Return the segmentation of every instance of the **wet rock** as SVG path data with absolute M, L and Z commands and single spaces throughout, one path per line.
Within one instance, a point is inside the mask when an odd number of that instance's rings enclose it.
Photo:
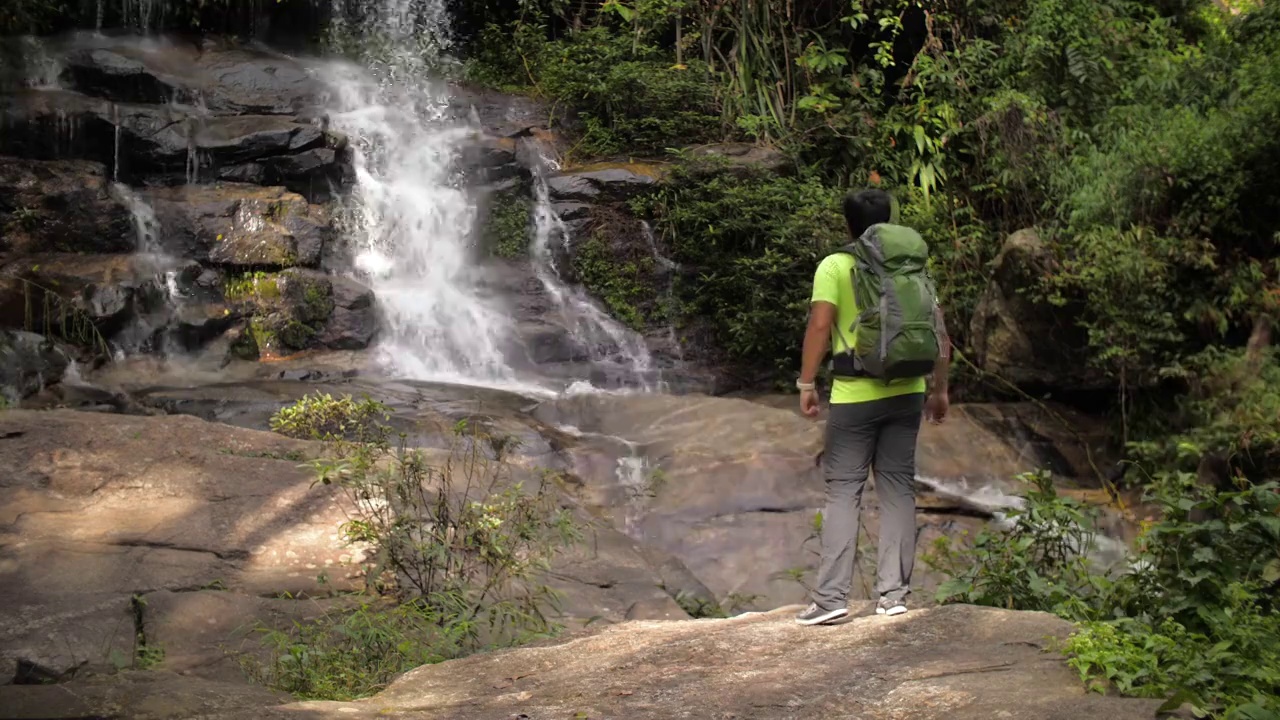
M 548 125 L 550 114 L 546 104 L 536 99 L 522 95 L 514 95 L 464 83 L 451 83 L 449 87 L 450 108 L 454 117 L 460 121 L 474 120 L 486 134 L 499 138 L 509 138 L 529 134 L 534 128 L 544 128 Z
M 170 103 L 199 104 L 216 113 L 241 114 L 293 114 L 316 107 L 320 86 L 314 76 L 295 60 L 281 55 L 243 47 L 223 40 L 207 40 L 199 44 L 161 39 L 151 42 L 141 42 L 134 38 L 95 37 L 89 34 L 79 34 L 54 44 L 50 49 L 63 67 L 62 80 L 70 88 L 89 95 L 127 103 L 160 104 Z
M 1009 236 L 993 263 L 991 281 L 976 305 L 970 324 L 971 343 L 978 366 L 986 372 L 1023 387 L 1091 389 L 1105 386 L 1105 381 L 1088 368 L 1080 349 L 1086 346 L 1079 328 L 1075 326 L 1073 309 L 1056 307 L 1035 299 L 1033 294 L 1044 276 L 1051 272 L 1054 259 L 1034 230 L 1021 230 Z
M 722 162 L 732 168 L 757 168 L 783 175 L 794 168 L 794 163 L 786 154 L 776 149 L 748 143 L 721 143 L 698 146 L 690 149 L 689 154 L 696 158 L 709 158 Z
M 551 209 L 565 222 L 583 220 L 590 216 L 592 206 L 586 203 L 570 202 L 554 203 Z
M 535 365 L 542 365 L 554 363 L 579 362 L 588 362 L 591 358 L 587 348 L 573 338 L 572 333 L 565 327 L 542 321 L 531 321 L 522 324 L 517 330 L 529 359 Z
M 548 191 L 556 201 L 590 202 L 608 199 L 625 199 L 656 183 L 660 173 L 655 167 L 641 164 L 614 166 L 595 166 L 553 176 L 547 179 Z
M 49 161 L 41 162 L 0 156 L 0 253 L 24 254 L 58 252 L 110 253 L 131 251 L 134 247 L 135 233 L 130 210 L 110 189 L 105 167 L 98 163 L 83 161 Z
M 134 255 L 85 255 L 70 253 L 27 255 L 0 268 L 0 326 L 41 328 L 57 327 L 70 334 L 82 336 L 86 344 L 95 344 L 94 330 L 108 337 L 121 327 L 133 312 L 135 299 L 149 281 Z
M 249 319 L 246 328 L 231 338 L 234 356 L 251 359 L 262 356 L 285 356 L 304 349 L 323 348 L 342 350 L 355 350 L 367 347 L 377 332 L 378 320 L 374 294 L 369 288 L 352 279 L 304 269 L 291 269 L 280 273 L 262 274 L 235 283 L 228 291 L 232 315 Z
M 117 101 L 158 104 L 173 100 L 188 102 L 195 98 L 178 96 L 184 89 L 166 81 L 166 76 L 153 74 L 143 62 L 104 48 L 82 48 L 70 52 L 63 58 L 64 68 L 61 79 L 69 83 L 70 87 L 84 93 Z
M 35 90 L 0 96 L 0 152 L 26 158 L 47 159 L 77 158 L 103 162 L 119 180 L 137 184 L 152 178 L 172 182 L 220 177 L 224 168 L 269 161 L 279 166 L 277 171 L 264 164 L 263 182 L 285 180 L 302 183 L 320 171 L 337 178 L 345 177 L 346 156 L 331 147 L 336 141 L 312 125 L 286 116 L 264 115 L 205 116 L 174 106 L 123 105 L 66 91 Z M 306 154 L 293 166 L 280 158 L 297 154 Z M 250 171 L 227 170 L 234 175 Z M 309 152 L 322 149 L 335 152 Z
M 567 450 L 574 475 L 584 480 L 581 501 L 612 519 L 615 528 L 678 561 L 721 602 L 732 595 L 755 600 L 746 607 L 767 608 L 808 598 L 796 576 L 811 584 L 820 546 L 812 521 L 826 501 L 818 458 L 823 446 L 823 425 L 800 418 L 790 397 L 782 410 L 743 400 L 689 396 L 605 396 L 581 395 L 541 403 L 532 414 L 552 427 L 568 427 L 590 434 Z M 922 485 L 918 518 L 922 533 L 944 534 L 951 525 L 975 531 L 994 508 L 967 503 L 966 497 L 983 487 L 1014 495 L 1022 490 L 1012 480 L 1017 474 L 1048 466 L 1058 458 L 1080 457 L 1088 451 L 1064 429 L 1051 430 L 1051 417 L 1035 418 L 1023 405 L 959 407 L 944 425 L 922 427 L 917 454 L 918 474 L 930 482 Z M 865 542 L 853 597 L 862 599 L 874 584 L 874 548 L 878 527 L 878 506 L 872 484 L 864 493 Z M 940 580 L 918 561 L 914 590 L 926 598 Z M 1011 436 L 1010 428 L 1023 423 L 1039 428 L 1038 436 L 1063 445 L 1050 452 L 1040 438 Z M 671 578 L 675 588 L 688 583 Z
M 332 190 L 343 183 L 344 171 L 337 151 L 329 148 L 320 147 L 293 154 L 266 158 L 258 164 L 265 170 L 265 181 L 280 184 L 314 202 L 326 202 L 331 196 Z
M 378 329 L 378 318 L 374 294 L 370 288 L 350 278 L 335 276 L 329 278 L 332 290 L 333 310 L 316 342 L 326 348 L 350 350 L 367 348 L 372 341 Z
M 324 207 L 308 203 L 305 198 L 280 188 L 226 183 L 222 184 L 149 189 L 141 194 L 151 206 L 162 229 L 160 243 L 169 254 L 202 262 L 235 267 L 264 267 L 317 266 L 331 233 L 328 214 Z
M 70 362 L 69 357 L 49 339 L 37 334 L 23 331 L 0 330 L 0 397 L 7 406 L 38 392 L 46 385 L 57 382 L 62 376 Z
M 458 167 L 476 183 L 500 183 L 521 177 L 525 172 L 517 160 L 515 140 L 511 138 L 482 135 L 463 145 L 458 157 Z

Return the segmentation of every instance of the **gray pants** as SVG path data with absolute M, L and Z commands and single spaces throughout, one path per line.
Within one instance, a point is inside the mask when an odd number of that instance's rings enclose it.
M 869 469 L 874 468 L 875 487 L 880 506 L 877 592 L 888 601 L 901 601 L 907 596 L 915 559 L 916 531 L 914 484 L 916 443 L 926 396 L 918 393 L 859 403 L 832 405 L 826 431 L 823 468 L 827 486 L 827 502 L 822 524 L 820 568 L 813 599 L 822 609 L 833 610 L 846 605 L 853 579 L 862 495 Z

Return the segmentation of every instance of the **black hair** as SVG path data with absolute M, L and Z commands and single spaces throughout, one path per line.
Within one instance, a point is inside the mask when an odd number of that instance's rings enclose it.
M 843 212 L 851 238 L 858 238 L 872 225 L 891 222 L 893 213 L 893 200 L 889 193 L 879 189 L 865 189 L 857 191 L 850 191 L 843 199 Z

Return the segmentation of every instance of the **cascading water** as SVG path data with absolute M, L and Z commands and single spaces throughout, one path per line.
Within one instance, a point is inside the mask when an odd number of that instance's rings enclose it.
M 676 274 L 680 268 L 677 263 L 661 254 L 651 226 L 648 222 L 641 220 L 640 225 L 642 234 L 646 241 L 654 261 L 661 274 L 666 280 L 666 286 L 664 290 L 663 304 L 668 308 L 667 318 L 671 318 L 676 315 L 670 311 L 675 305 L 675 286 Z M 684 359 L 681 344 L 678 339 L 674 322 L 669 321 L 667 327 L 668 341 L 678 363 L 683 363 Z
M 165 349 L 163 331 L 171 326 L 178 311 L 181 295 L 177 282 L 180 262 L 164 254 L 159 242 L 160 225 L 152 208 L 128 186 L 114 182 L 111 190 L 131 211 L 135 228 L 135 266 L 138 273 L 150 276 L 151 281 L 139 284 L 134 304 L 135 311 L 131 322 L 114 339 L 117 358 L 148 351 L 162 353 Z
M 572 234 L 552 206 L 545 177 L 547 171 L 555 168 L 552 161 L 537 152 L 532 162 L 535 199 L 535 224 L 531 255 L 535 273 L 561 314 L 575 341 L 589 349 L 591 361 L 612 371 L 613 378 L 611 384 L 636 385 L 645 390 L 661 389 L 663 384 L 643 338 L 620 324 L 594 303 L 580 287 L 571 286 L 563 280 L 556 262 L 556 251 L 568 249 Z
M 344 228 L 356 248 L 355 268 L 368 277 L 383 314 L 384 338 L 380 344 L 380 359 L 395 373 L 415 379 L 500 385 L 518 384 L 504 354 L 514 335 L 509 313 L 480 289 L 471 240 L 476 217 L 476 204 L 457 183 L 454 162 L 462 142 L 473 130 L 446 118 L 447 99 L 443 86 L 432 86 L 420 52 L 425 41 L 439 48 L 449 45 L 446 18 L 441 0 L 407 3 L 390 0 L 379 6 L 366 7 L 356 32 L 391 43 L 389 54 L 369 68 L 338 62 L 326 67 L 323 78 L 331 91 L 331 126 L 350 138 L 357 181 Z

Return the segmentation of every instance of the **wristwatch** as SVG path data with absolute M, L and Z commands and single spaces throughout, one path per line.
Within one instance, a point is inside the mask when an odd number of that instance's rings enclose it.
M 804 391 L 810 391 L 815 390 L 815 383 L 811 382 L 807 383 L 803 382 L 798 378 L 795 384 L 797 389 Z

